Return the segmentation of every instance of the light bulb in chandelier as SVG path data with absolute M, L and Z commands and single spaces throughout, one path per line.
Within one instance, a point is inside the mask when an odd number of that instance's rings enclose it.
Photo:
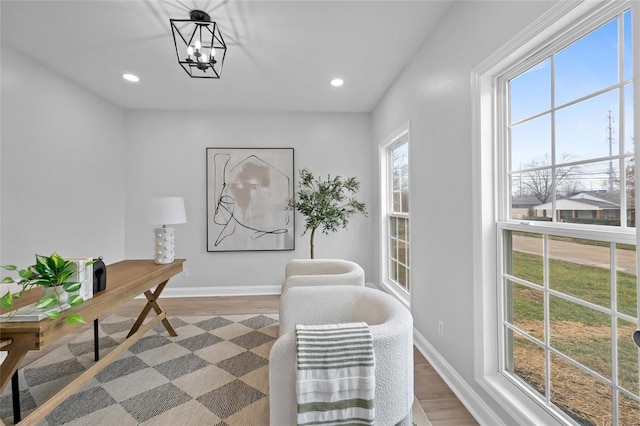
M 170 21 L 179 64 L 192 78 L 219 78 L 225 57 L 226 47 L 218 26 L 205 11 L 193 10 L 189 14 L 189 20 L 171 19 Z

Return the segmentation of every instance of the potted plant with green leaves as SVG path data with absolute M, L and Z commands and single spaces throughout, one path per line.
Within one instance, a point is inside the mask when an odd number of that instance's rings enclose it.
M 310 258 L 314 259 L 314 239 L 316 231 L 319 227 L 323 233 L 327 235 L 331 232 L 335 232 L 339 227 L 346 228 L 350 217 L 359 212 L 367 217 L 367 212 L 365 204 L 353 198 L 360 189 L 360 183 L 354 176 L 344 179 L 340 176 L 327 176 L 326 180 L 317 179 L 307 168 L 300 170 L 299 183 L 299 189 L 297 193 L 297 199 L 288 199 L 288 208 L 298 211 L 305 216 L 306 221 L 303 235 L 311 229 L 310 242 Z
M 80 306 L 84 301 L 80 295 L 76 293 L 80 290 L 82 283 L 71 279 L 78 276 L 76 264 L 72 261 L 66 260 L 54 252 L 50 256 L 36 255 L 36 263 L 24 269 L 19 269 L 14 265 L 6 265 L 1 267 L 6 270 L 17 272 L 18 278 L 8 276 L 2 279 L 1 284 L 16 284 L 22 288 L 15 295 L 8 291 L 0 298 L 0 305 L 4 308 L 9 308 L 13 306 L 14 298 L 19 298 L 27 291 L 38 286 L 43 287 L 44 295 L 35 303 L 35 308 L 45 311 L 44 315 L 53 319 L 59 318 L 62 311 L 69 306 Z M 67 323 L 86 323 L 79 314 L 70 314 L 65 316 Z M 14 316 L 17 310 L 13 310 L 9 315 L 10 318 Z M 94 261 L 85 262 L 85 267 L 90 266 Z

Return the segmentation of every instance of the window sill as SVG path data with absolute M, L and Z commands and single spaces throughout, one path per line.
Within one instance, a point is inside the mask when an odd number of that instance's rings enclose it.
M 411 297 L 410 293 L 403 289 L 402 289 L 395 284 L 385 280 L 382 280 L 380 286 L 382 290 L 390 294 L 400 301 L 407 309 L 411 310 Z
M 529 424 L 536 425 L 549 424 L 570 425 L 574 424 L 564 419 L 562 415 L 554 415 L 553 409 L 545 409 L 539 403 L 535 401 L 533 395 L 529 395 L 524 391 L 516 386 L 505 377 L 499 374 L 491 376 L 486 376 L 478 380 L 479 384 L 485 389 L 518 424 Z

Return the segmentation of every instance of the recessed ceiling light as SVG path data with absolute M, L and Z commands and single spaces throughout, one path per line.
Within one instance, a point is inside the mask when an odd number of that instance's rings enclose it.
M 335 87 L 339 87 L 343 85 L 344 83 L 344 81 L 343 80 L 339 78 L 335 78 L 330 81 L 330 84 Z
M 127 73 L 126 73 L 121 76 L 126 80 L 132 82 L 137 82 L 139 81 L 139 77 L 133 74 Z

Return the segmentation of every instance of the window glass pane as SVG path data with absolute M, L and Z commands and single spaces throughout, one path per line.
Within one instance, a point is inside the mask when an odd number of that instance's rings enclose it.
M 611 379 L 611 355 L 612 351 L 611 340 L 611 324 L 609 315 L 594 310 L 563 299 L 550 294 L 549 298 L 550 332 L 550 344 L 554 348 L 606 378 Z
M 618 35 L 617 18 L 606 24 L 562 50 L 555 55 L 555 88 L 556 92 L 555 103 L 558 106 L 612 85 L 618 82 Z
M 511 115 L 511 124 L 533 115 L 549 110 L 551 107 L 551 59 L 548 58 L 517 77 L 510 81 Z
M 407 243 L 405 245 L 405 251 L 406 261 L 405 265 L 407 266 L 407 274 L 409 273 L 410 257 L 410 245 L 411 244 Z
M 392 280 L 397 282 L 397 264 L 395 261 L 391 260 L 390 259 L 389 278 Z
M 609 307 L 611 302 L 610 250 L 609 243 L 590 240 L 582 240 L 559 237 L 549 237 L 548 247 L 549 255 L 549 284 L 550 288 L 595 304 L 605 307 Z
M 507 317 L 509 322 L 539 340 L 544 341 L 544 296 L 542 291 L 538 290 L 507 280 L 507 293 L 512 295 L 512 307 Z M 509 300 L 507 303 L 511 304 Z
M 514 219 L 531 220 L 551 220 L 551 217 L 543 217 L 543 210 L 537 210 L 534 208 L 542 204 L 540 200 L 533 195 L 532 189 L 528 186 L 532 181 L 532 172 L 527 173 L 516 173 L 511 177 L 512 187 L 511 210 L 510 218 Z
M 398 218 L 394 220 L 396 220 L 398 225 L 398 230 L 397 234 L 398 238 L 402 240 L 406 240 L 405 233 L 406 224 L 405 226 L 405 219 L 401 218 Z
M 394 167 L 399 169 L 403 167 L 407 164 L 408 154 L 408 145 L 406 142 L 394 148 Z
M 398 169 L 394 169 L 393 174 L 393 191 L 399 191 L 400 189 L 401 184 L 400 180 L 401 180 L 400 172 Z
M 622 244 L 616 244 L 616 254 L 617 304 L 618 312 L 626 314 L 635 317 L 637 313 L 637 295 L 636 272 L 636 247 L 632 245 Z
M 394 239 L 390 239 L 390 252 L 389 254 L 392 259 L 397 260 L 397 254 L 398 240 Z
M 619 425 L 636 425 L 639 423 L 640 415 L 640 403 L 632 399 L 621 393 L 619 393 Z
M 639 368 L 640 350 L 633 341 L 632 335 L 637 327 L 637 324 L 618 319 L 618 337 L 617 341 L 618 349 L 618 362 L 619 384 L 628 391 L 635 395 L 640 396 L 639 379 Z M 636 402 L 635 412 L 637 412 L 638 407 Z
M 408 189 L 406 189 L 401 192 L 401 201 L 402 205 L 401 210 L 404 213 L 409 213 L 409 193 Z
M 398 282 L 403 288 L 407 289 L 407 285 L 406 274 L 407 271 L 405 266 L 404 265 L 398 264 Z
M 632 78 L 633 72 L 632 40 L 632 32 L 631 11 L 626 11 L 623 18 L 624 32 L 624 79 L 627 80 Z
M 571 168 L 565 168 L 563 182 L 566 188 L 558 193 L 567 194 L 561 196 L 556 206 L 558 211 L 557 216 L 558 221 L 602 225 L 619 226 L 620 214 L 620 195 L 619 160 L 614 160 L 582 164 Z
M 389 233 L 391 237 L 397 237 L 398 235 L 398 218 L 391 216 L 389 218 Z
M 406 247 L 406 243 L 402 241 L 398 241 L 397 243 L 398 247 L 398 255 L 397 260 L 401 263 L 406 265 L 407 264 L 407 260 L 406 253 L 407 252 Z
M 406 285 L 405 289 L 408 291 L 412 290 L 411 289 L 411 278 L 410 269 L 408 266 L 406 269 Z
M 635 162 L 633 157 L 629 159 L 625 160 L 626 191 L 626 202 L 627 226 L 631 227 L 635 227 Z
M 396 188 L 394 184 L 394 189 L 398 189 L 402 187 L 406 187 L 408 184 L 408 143 L 404 143 L 393 150 L 393 162 L 394 174 L 397 178 L 398 184 L 398 188 Z
M 405 219 L 404 223 L 405 229 L 405 239 L 408 243 L 410 240 L 409 223 L 409 219 Z
M 612 425 L 612 399 L 611 388 L 557 356 L 551 354 L 551 400 L 577 423 L 583 425 Z
M 513 341 L 513 352 L 512 361 L 507 370 L 515 374 L 523 380 L 533 389 L 543 396 L 545 395 L 545 380 L 544 375 L 545 367 L 545 357 L 543 348 L 532 342 L 517 332 L 507 329 L 507 340 Z
M 393 212 L 401 212 L 401 205 L 400 192 L 393 191 Z
M 618 135 L 615 129 L 619 120 L 618 116 L 619 90 L 613 90 L 600 95 L 559 110 L 556 114 L 556 163 L 560 164 L 572 161 L 590 159 L 619 154 L 619 146 Z
M 507 272 L 516 277 L 541 286 L 544 284 L 543 275 L 543 260 L 542 256 L 543 242 L 543 237 L 539 234 L 532 234 L 517 232 L 512 232 L 512 242 L 513 248 L 511 260 Z
M 633 89 L 633 84 L 629 85 L 626 85 L 624 89 L 624 98 L 625 120 L 625 153 L 634 153 L 634 143 L 635 139 L 634 126 L 634 120 Z
M 551 116 L 548 114 L 543 116 L 512 127 L 510 132 L 511 136 L 511 170 L 522 170 L 551 164 Z

